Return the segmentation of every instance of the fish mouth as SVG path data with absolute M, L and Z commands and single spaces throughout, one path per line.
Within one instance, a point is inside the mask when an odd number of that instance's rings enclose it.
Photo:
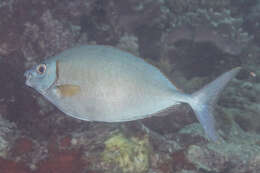
M 25 79 L 26 77 L 25 83 L 26 85 L 31 87 L 31 83 L 30 82 L 32 75 L 33 74 L 29 71 L 27 71 L 24 73 Z

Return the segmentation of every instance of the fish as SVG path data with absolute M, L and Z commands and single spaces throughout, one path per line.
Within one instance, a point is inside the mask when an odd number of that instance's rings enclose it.
M 242 67 L 236 67 L 222 74 L 216 79 L 199 90 L 191 94 L 187 94 L 178 89 L 158 68 L 148 63 L 143 59 L 124 51 L 111 46 L 99 45 L 83 45 L 68 49 L 34 66 L 24 73 L 26 80 L 25 84 L 37 91 L 60 110 L 67 115 L 79 119 L 87 121 L 114 122 L 122 122 L 138 120 L 153 116 L 159 116 L 175 108 L 178 104 L 186 103 L 190 105 L 209 139 L 213 141 L 218 141 L 219 137 L 216 130 L 215 120 L 213 114 L 213 110 L 221 92 L 232 78 L 237 75 Z

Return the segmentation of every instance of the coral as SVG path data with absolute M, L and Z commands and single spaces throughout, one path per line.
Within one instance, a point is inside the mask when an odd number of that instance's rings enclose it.
M 103 153 L 103 161 L 107 164 L 115 164 L 125 173 L 129 173 L 133 172 L 140 173 L 145 172 L 148 170 L 149 166 L 149 159 L 148 140 L 146 136 L 144 139 L 139 139 L 134 137 L 130 139 L 128 139 L 122 134 L 116 134 L 111 137 L 105 141 L 105 150 Z
M 78 173 L 83 172 L 82 169 L 83 163 L 79 154 L 79 153 L 71 151 L 61 151 L 63 152 L 56 153 L 52 153 L 52 155 L 46 160 L 39 163 L 39 167 L 37 171 L 37 173 L 55 172 L 56 173 L 69 173 L 76 172 Z
M 0 167 L 1 173 L 31 173 L 30 169 L 24 166 L 23 164 L 15 162 L 15 161 L 8 160 L 2 159 L 0 156 Z
M 43 56 L 50 56 L 74 45 L 76 41 L 75 39 L 79 34 L 79 30 L 72 30 L 71 28 L 65 27 L 63 23 L 54 18 L 54 17 L 50 10 L 46 10 L 41 16 L 39 21 L 41 22 L 39 23 L 33 23 L 29 22 L 25 23 L 25 28 L 22 39 L 27 42 L 26 43 L 22 48 L 23 53 L 25 57 L 26 57 L 28 62 L 27 63 L 31 61 L 35 61 L 33 60 L 40 55 Z M 39 52 L 35 52 L 37 49 Z
M 260 29 L 259 21 L 260 19 L 260 1 L 258 0 L 254 0 L 256 1 L 250 1 L 246 2 L 249 8 L 244 12 L 245 14 L 245 22 L 244 28 L 249 32 L 255 36 L 254 39 L 254 40 L 259 47 L 260 43 L 260 35 L 259 37 Z
M 172 165 L 174 169 L 174 173 L 175 171 L 188 170 L 194 170 L 196 169 L 195 165 L 188 160 L 186 154 L 184 150 L 180 150 L 178 151 L 173 153 L 172 156 L 173 159 L 171 160 L 173 161 Z
M 235 17 L 231 16 L 231 12 L 227 9 L 223 9 L 221 12 L 215 11 L 212 9 L 197 9 L 196 11 L 184 14 L 186 15 L 177 16 L 178 20 L 178 24 L 176 21 L 174 24 L 175 26 L 170 33 L 168 39 L 171 44 L 176 42 L 182 39 L 187 39 L 192 40 L 195 42 L 210 42 L 217 46 L 220 50 L 226 53 L 233 55 L 239 55 L 244 47 L 245 48 L 248 44 L 253 38 L 251 35 L 242 29 L 243 21 L 241 17 Z
M 190 145 L 187 152 L 187 157 L 189 161 L 195 165 L 198 169 L 202 169 L 206 171 L 214 171 L 219 172 L 223 171 L 225 167 L 228 160 L 224 157 L 222 156 L 216 157 L 217 154 L 213 152 L 195 145 Z M 215 159 L 210 159 L 213 158 Z
M 10 144 L 11 140 L 14 140 L 15 138 L 14 134 L 13 133 L 14 128 L 15 130 L 15 126 L 14 124 L 7 121 L 8 120 L 3 119 L 2 115 L 0 115 L 0 157 L 4 157 L 8 154 L 7 153 L 11 146 Z M 14 137 L 10 139 L 10 136 L 12 136 Z
M 205 7 L 209 8 L 220 9 L 228 6 L 229 4 L 230 6 L 230 0 L 209 0 L 205 1 L 197 0 L 173 0 L 175 1 L 170 0 L 166 0 L 166 2 L 169 6 L 170 9 L 176 13 L 184 13 L 188 11 L 195 11 L 196 9 Z
M 166 115 L 164 116 L 156 116 L 144 119 L 145 120 L 142 120 L 143 123 L 152 130 L 162 135 L 165 135 L 175 133 L 182 129 L 185 126 L 190 124 L 194 122 L 196 122 L 196 118 L 193 114 L 189 106 L 185 105 L 180 105 L 174 110 L 173 110 Z
M 33 148 L 33 144 L 31 140 L 25 137 L 20 137 L 22 138 L 18 138 L 15 142 L 15 145 L 13 147 L 11 152 L 12 152 L 16 155 L 22 155 L 22 154 L 31 152 Z
M 253 133 L 245 132 L 235 123 L 232 120 L 231 122 L 229 131 L 223 134 L 222 129 L 218 131 L 221 136 L 224 136 L 225 140 L 226 141 L 222 140 L 218 143 L 210 143 L 206 144 L 201 143 L 198 145 L 194 145 L 195 142 L 191 143 L 185 152 L 185 156 L 189 163 L 193 164 L 197 168 L 205 171 L 226 172 L 232 172 L 243 173 L 245 172 L 259 169 L 256 163 L 258 163 L 257 158 L 260 153 L 260 148 L 258 143 L 260 140 L 260 136 Z M 193 125 L 187 126 L 180 131 L 180 133 L 185 134 L 190 134 L 190 136 L 198 135 L 203 136 L 203 131 L 199 124 L 191 124 Z M 188 140 L 186 140 L 181 142 L 187 146 Z M 250 163 L 251 168 L 247 167 Z
M 198 123 L 195 123 L 191 124 L 182 128 L 179 132 L 181 134 L 188 134 L 192 136 L 200 136 L 206 138 L 207 138 L 207 137 L 202 128 L 200 124 Z
M 218 172 L 259 173 L 260 138 L 259 111 L 260 94 L 259 39 L 259 13 L 260 1 L 228 0 L 128 0 L 124 1 L 114 0 L 81 0 L 69 1 L 45 0 L 39 1 L 27 0 L 21 1 L 9 0 L 1 0 L 0 5 L 0 15 L 4 16 L 0 21 L 0 76 L 1 80 L 0 99 L 0 173 L 12 173 L 75 172 L 79 173 L 124 172 L 192 173 Z M 217 106 L 216 118 L 219 123 L 218 132 L 223 140 L 221 144 L 214 144 L 208 140 L 202 128 L 189 108 L 179 109 L 164 117 L 155 117 L 141 121 L 147 126 L 170 141 L 162 140 L 151 135 L 148 143 L 148 136 L 142 136 L 139 129 L 128 128 L 123 133 L 139 137 L 124 135 L 120 132 L 118 124 L 88 123 L 65 116 L 40 96 L 24 86 L 23 74 L 25 70 L 40 61 L 67 48 L 86 43 L 91 44 L 109 44 L 143 57 L 148 61 L 159 67 L 164 72 L 181 88 L 190 93 L 198 89 L 224 71 L 238 65 L 243 66 L 244 70 L 230 84 L 224 91 Z M 255 77 L 250 76 L 250 72 L 254 73 Z
M 222 111 L 236 122 L 243 130 L 248 131 L 253 131 L 257 132 L 260 127 L 258 122 L 260 121 L 259 115 L 260 113 L 259 103 L 260 103 L 259 97 L 260 91 L 259 83 L 256 77 L 256 81 L 250 80 L 242 80 L 237 79 L 230 83 L 229 87 L 225 90 L 224 91 L 223 95 L 220 99 L 220 103 Z M 257 64 L 254 68 L 256 69 L 254 74 L 259 75 L 258 70 L 259 66 Z M 250 72 L 251 71 L 248 72 L 248 76 Z M 253 68 L 252 71 L 254 71 Z
M 137 56 L 139 55 L 138 49 L 139 49 L 138 45 L 137 41 L 138 43 L 138 38 L 133 35 L 130 35 L 127 34 L 123 35 L 120 39 L 118 44 L 117 47 L 121 49 L 129 52 Z
M 250 163 L 249 164 L 250 170 L 253 170 L 251 171 L 256 173 L 260 171 L 260 154 L 257 155 L 251 159 Z
M 72 140 L 71 137 L 67 136 L 63 138 L 60 140 L 60 147 L 65 148 L 71 147 L 69 146 L 72 144 Z

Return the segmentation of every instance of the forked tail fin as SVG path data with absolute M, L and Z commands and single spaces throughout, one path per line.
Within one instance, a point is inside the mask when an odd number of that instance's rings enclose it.
M 240 71 L 241 67 L 237 67 L 221 75 L 215 80 L 208 84 L 198 91 L 194 93 L 191 95 L 192 99 L 189 103 L 195 113 L 197 118 L 203 127 L 207 135 L 211 140 L 216 141 L 218 140 L 218 135 L 215 128 L 215 122 L 213 114 L 212 115 L 214 106 L 216 103 L 221 92 L 230 80 Z

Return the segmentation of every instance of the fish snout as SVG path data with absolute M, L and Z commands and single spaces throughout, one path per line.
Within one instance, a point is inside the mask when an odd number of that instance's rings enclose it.
M 31 86 L 30 81 L 31 77 L 32 79 L 32 74 L 31 70 L 29 70 L 24 73 L 25 79 L 26 77 L 25 83 L 27 86 Z

